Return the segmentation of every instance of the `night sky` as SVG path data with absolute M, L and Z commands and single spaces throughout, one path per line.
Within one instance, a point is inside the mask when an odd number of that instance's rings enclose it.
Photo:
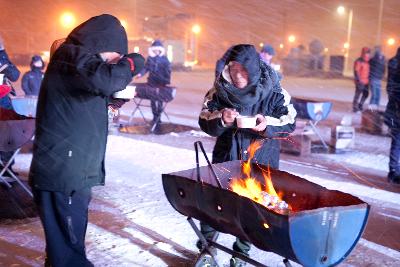
M 104 13 L 112 14 L 127 22 L 128 36 L 133 39 L 143 37 L 142 24 L 145 17 L 164 16 L 173 16 L 179 13 L 190 14 L 193 18 L 193 23 L 197 23 L 202 27 L 199 36 L 199 58 L 201 62 L 212 64 L 231 45 L 237 43 L 249 43 L 259 46 L 259 42 L 273 44 L 280 55 L 284 55 L 290 47 L 287 38 L 290 34 L 296 35 L 296 41 L 291 46 L 297 46 L 302 44 L 307 48 L 309 43 L 314 39 L 319 39 L 329 50 L 329 54 L 343 54 L 343 45 L 346 41 L 348 13 L 341 16 L 336 12 L 336 8 L 340 5 L 353 9 L 353 20 L 351 41 L 350 58 L 356 58 L 363 45 L 372 47 L 377 44 L 378 21 L 380 0 L 354 0 L 350 1 L 324 0 L 315 1 L 307 0 L 296 1 L 292 0 L 273 1 L 267 0 L 226 1 L 204 0 L 116 0 L 112 1 L 90 0 L 84 1 L 30 0 L 0 0 L 1 13 L 0 20 L 1 25 L 0 32 L 5 42 L 6 48 L 9 53 L 36 53 L 44 50 L 48 50 L 53 40 L 67 35 L 70 30 L 62 27 L 58 19 L 64 11 L 70 11 L 75 15 L 76 25 L 92 16 Z M 393 56 L 395 50 L 400 44 L 400 0 L 384 0 L 384 4 L 382 24 L 381 43 L 387 56 Z M 394 37 L 397 43 L 393 46 L 388 46 L 386 40 L 390 37 Z M 191 24 L 181 31 L 190 31 Z M 284 49 L 279 49 L 279 44 L 284 44 Z M 171 34 L 166 32 L 164 38 Z

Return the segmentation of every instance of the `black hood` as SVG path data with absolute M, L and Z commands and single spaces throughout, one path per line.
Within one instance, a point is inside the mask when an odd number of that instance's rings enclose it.
M 93 17 L 76 27 L 68 36 L 65 42 L 67 44 L 71 44 L 83 47 L 93 54 L 104 52 L 117 52 L 124 55 L 128 53 L 126 31 L 117 18 L 108 14 L 105 14 Z
M 249 79 L 249 85 L 253 85 L 257 83 L 259 79 L 261 74 L 260 65 L 260 58 L 258 53 L 253 45 L 245 44 L 241 44 L 230 47 L 230 51 L 225 64 L 228 65 L 230 61 L 235 61 L 239 63 L 247 70 Z
M 397 50 L 396 56 L 395 56 L 399 61 L 400 59 L 400 46 Z
M 42 56 L 36 55 L 34 55 L 31 60 L 30 66 L 33 71 L 35 69 L 42 70 L 45 68 L 45 63 L 41 57 Z M 42 67 L 37 67 L 32 64 L 37 61 L 41 61 L 42 63 Z

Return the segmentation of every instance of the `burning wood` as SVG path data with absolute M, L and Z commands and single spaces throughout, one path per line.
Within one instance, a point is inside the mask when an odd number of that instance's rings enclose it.
M 242 164 L 242 173 L 247 178 L 233 178 L 230 183 L 230 190 L 242 196 L 249 198 L 254 201 L 262 205 L 271 210 L 281 213 L 287 213 L 292 209 L 282 198 L 282 194 L 278 194 L 275 189 L 272 182 L 270 169 L 266 170 L 262 169 L 262 173 L 265 180 L 265 184 L 264 189 L 262 184 L 254 178 L 251 177 L 251 160 L 254 156 L 256 151 L 262 146 L 262 142 L 258 141 L 252 143 L 248 149 L 249 159 Z

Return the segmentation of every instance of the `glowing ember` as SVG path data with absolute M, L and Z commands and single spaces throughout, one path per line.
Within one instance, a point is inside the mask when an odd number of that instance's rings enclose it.
M 244 179 L 236 178 L 232 180 L 230 186 L 232 191 L 242 196 L 249 198 L 258 203 L 264 206 L 269 209 L 271 209 L 283 211 L 287 211 L 291 209 L 289 205 L 283 200 L 281 195 L 277 193 L 273 185 L 271 177 L 271 173 L 269 169 L 267 170 L 262 169 L 262 173 L 265 180 L 265 186 L 264 190 L 261 183 L 255 179 L 251 177 L 251 160 L 254 156 L 255 152 L 263 145 L 260 141 L 256 141 L 250 145 L 248 150 L 249 158 L 242 166 L 242 171 L 246 178 Z

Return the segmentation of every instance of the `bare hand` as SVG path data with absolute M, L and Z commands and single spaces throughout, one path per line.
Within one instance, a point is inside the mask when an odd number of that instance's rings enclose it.
M 235 118 L 240 114 L 234 109 L 225 108 L 222 113 L 222 118 L 225 124 L 229 126 L 231 126 L 235 120 Z
M 260 115 L 262 114 L 258 114 L 254 117 L 258 118 L 256 119 L 257 121 L 257 125 L 253 128 L 251 129 L 258 132 L 263 131 L 266 129 L 267 125 L 267 121 L 265 117 L 266 116 Z

